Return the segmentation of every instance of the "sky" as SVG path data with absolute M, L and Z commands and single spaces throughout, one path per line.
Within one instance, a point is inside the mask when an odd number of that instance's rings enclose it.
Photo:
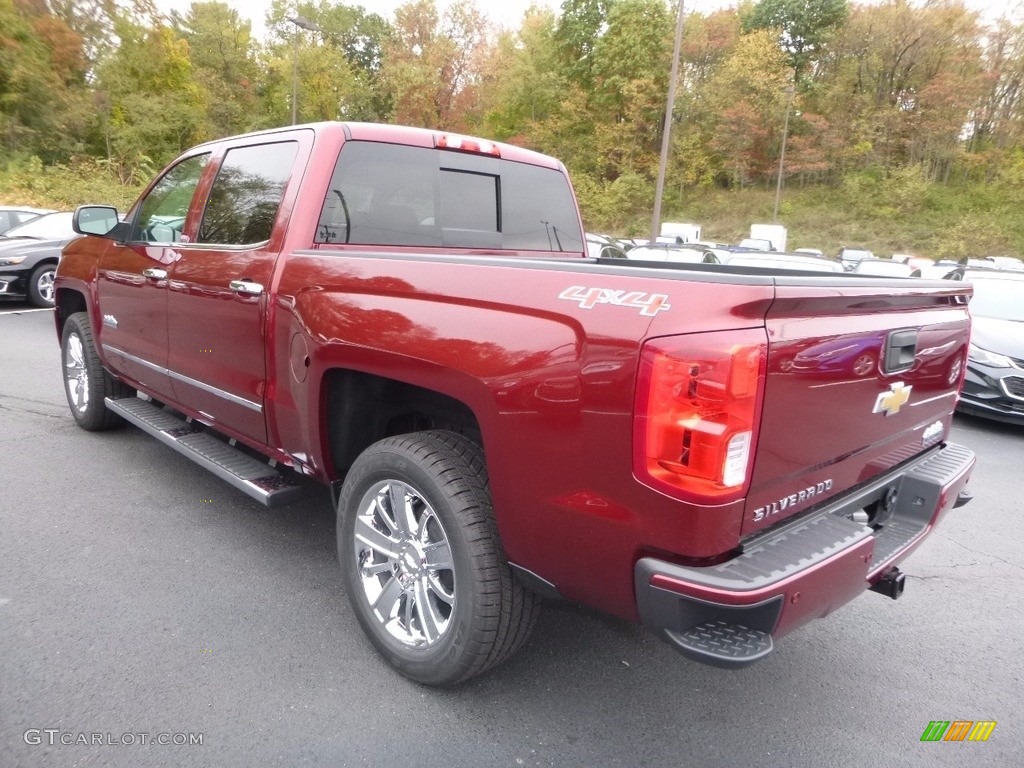
M 561 5 L 561 0 L 476 0 L 477 5 L 494 23 L 504 27 L 517 28 L 524 13 L 531 4 L 556 9 Z M 241 16 L 252 21 L 253 37 L 262 40 L 264 29 L 263 21 L 272 0 L 226 0 L 229 5 L 239 11 Z M 1024 4 L 1024 0 L 966 0 L 967 5 L 980 11 L 989 19 L 995 19 L 1010 11 L 1020 11 Z M 388 19 L 392 18 L 395 9 L 406 0 L 340 0 L 349 5 L 360 5 L 368 11 L 377 13 Z M 738 4 L 733 0 L 684 0 L 684 10 L 705 12 Z M 155 0 L 156 5 L 161 11 L 168 12 L 173 9 L 183 13 L 189 8 L 192 0 Z M 446 0 L 435 0 L 440 8 L 446 6 Z

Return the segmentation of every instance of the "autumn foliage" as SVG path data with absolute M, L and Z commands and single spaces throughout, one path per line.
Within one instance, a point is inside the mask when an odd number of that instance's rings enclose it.
M 563 159 L 573 175 L 589 226 L 622 233 L 643 227 L 653 199 L 677 4 L 661 0 L 564 0 L 556 11 L 534 6 L 513 28 L 497 29 L 479 1 L 408 0 L 389 20 L 346 2 L 274 0 L 261 39 L 253 38 L 249 22 L 223 2 L 194 2 L 186 13 L 161 16 L 147 0 L 0 0 L 0 148 L 9 169 L 36 157 L 43 167 L 100 166 L 127 186 L 137 185 L 182 149 L 208 138 L 290 123 L 294 77 L 298 121 L 349 120 L 387 121 L 475 133 L 544 151 Z M 1024 175 L 1024 24 L 983 18 L 959 0 L 938 2 L 815 0 L 759 0 L 723 10 L 687 14 L 666 193 L 667 211 L 704 212 L 698 202 L 723 195 L 775 190 L 787 111 L 789 120 L 783 176 L 789 205 L 812 193 L 833 198 L 870 189 L 886 198 L 870 209 L 873 217 L 912 209 L 917 217 L 950 203 L 951 191 L 981 184 L 1006 191 L 995 203 L 1016 196 Z M 1024 223 L 995 226 L 994 245 L 1013 252 L 1024 248 Z M 958 208 L 959 225 L 987 215 L 966 204 Z M 311 30 L 289 21 L 299 15 Z

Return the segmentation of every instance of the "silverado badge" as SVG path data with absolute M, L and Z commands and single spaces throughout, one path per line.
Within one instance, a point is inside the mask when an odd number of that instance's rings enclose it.
M 888 416 L 898 413 L 901 407 L 909 401 L 912 386 L 906 386 L 901 382 L 897 382 L 890 385 L 890 391 L 879 394 L 875 402 L 873 413 L 879 413 L 884 412 Z

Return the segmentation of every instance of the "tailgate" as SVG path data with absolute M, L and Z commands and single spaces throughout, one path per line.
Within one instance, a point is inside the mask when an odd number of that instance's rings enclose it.
M 826 287 L 819 277 L 813 281 L 781 280 L 766 320 L 769 339 L 768 369 L 760 431 L 742 529 L 744 537 L 816 505 L 892 468 L 945 439 L 965 365 L 970 325 L 967 309 L 968 285 L 917 281 L 842 280 Z

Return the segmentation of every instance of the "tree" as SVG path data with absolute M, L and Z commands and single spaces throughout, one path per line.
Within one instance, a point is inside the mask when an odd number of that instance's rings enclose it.
M 986 31 L 986 47 L 983 55 L 978 100 L 971 114 L 969 125 L 970 134 L 968 150 L 972 155 L 972 169 L 982 171 L 982 178 L 989 179 L 1005 167 L 1024 136 L 1024 25 L 1014 24 L 1004 17 Z
M 732 184 L 743 186 L 770 176 L 779 150 L 787 100 L 787 87 L 792 87 L 791 74 L 786 55 L 777 47 L 772 31 L 760 30 L 743 36 L 732 53 L 715 72 L 708 84 L 706 134 L 709 145 L 720 157 L 720 167 Z
M 236 11 L 223 2 L 208 2 L 193 2 L 185 16 L 172 13 L 172 24 L 188 44 L 188 55 L 194 77 L 205 93 L 203 100 L 208 106 L 203 134 L 210 139 L 247 131 L 255 125 L 256 98 L 255 87 L 257 68 L 249 22 L 242 20 Z
M 485 133 L 499 139 L 525 142 L 536 124 L 549 118 L 557 108 L 560 94 L 564 93 L 568 84 L 558 65 L 558 52 L 554 41 L 555 17 L 552 12 L 533 8 L 525 15 L 517 32 L 503 32 L 499 37 L 489 59 L 483 63 L 482 98 L 483 117 L 480 127 Z
M 661 92 L 652 94 L 654 100 L 663 105 L 671 62 L 673 25 L 663 0 L 618 0 L 611 6 L 604 34 L 594 42 L 594 64 L 592 69 L 594 80 L 593 106 L 607 112 L 611 120 L 621 116 L 626 104 L 625 90 L 631 81 L 644 80 Z
M 977 16 L 957 0 L 915 8 L 903 0 L 892 0 L 884 5 L 855 7 L 842 31 L 836 35 L 816 74 L 815 112 L 824 115 L 840 134 L 839 140 L 847 160 L 855 160 L 861 167 L 876 166 L 887 172 L 910 162 L 935 164 L 931 171 L 945 176 L 951 146 L 957 144 L 981 93 L 981 53 Z
M 119 43 L 116 28 L 119 21 L 126 21 L 136 26 L 148 28 L 163 21 L 161 15 L 157 10 L 153 0 L 29 0 L 37 4 L 45 4 L 51 12 L 81 37 L 83 50 L 89 71 L 93 72 L 98 65 L 116 49 Z
M 433 0 L 414 0 L 396 9 L 393 35 L 386 45 L 382 75 L 393 101 L 395 121 L 416 126 L 461 129 L 473 119 L 469 115 L 480 112 L 476 90 L 482 76 L 482 66 L 487 57 L 487 22 L 471 0 L 462 0 L 447 7 L 444 17 L 439 15 Z
M 555 41 L 558 46 L 561 63 L 569 80 L 585 90 L 590 88 L 593 81 L 594 49 L 607 24 L 609 10 L 614 0 L 562 0 L 561 11 L 555 33 Z
M 150 176 L 152 171 L 201 139 L 206 109 L 203 90 L 194 79 L 186 41 L 178 37 L 170 27 L 160 25 L 150 28 L 141 27 L 128 20 L 119 19 L 115 28 L 120 44 L 118 51 L 99 67 L 97 85 L 102 112 L 102 134 L 108 162 L 124 183 L 132 183 Z
M 791 65 L 799 78 L 833 32 L 841 26 L 847 17 L 848 11 L 846 0 L 759 0 L 748 15 L 743 18 L 743 28 L 745 32 L 761 29 L 775 29 L 780 31 L 779 43 L 790 56 Z
M 267 17 L 267 27 L 270 40 L 260 55 L 260 77 L 257 89 L 260 105 L 260 124 L 270 126 L 290 123 L 292 78 L 295 65 L 295 49 L 298 48 L 298 116 L 300 121 L 341 119 L 375 121 L 387 120 L 390 113 L 390 98 L 385 89 L 381 74 L 384 44 L 391 34 L 391 27 L 383 18 L 358 7 L 321 0 L 294 5 L 290 0 L 274 0 Z M 289 20 L 297 15 L 311 23 L 313 30 L 299 28 Z
M 11 0 L 0 0 L 0 144 L 7 153 L 34 153 L 51 162 L 65 159 L 80 147 L 90 113 L 85 83 L 86 66 L 81 37 L 40 4 L 20 3 L 16 6 Z

